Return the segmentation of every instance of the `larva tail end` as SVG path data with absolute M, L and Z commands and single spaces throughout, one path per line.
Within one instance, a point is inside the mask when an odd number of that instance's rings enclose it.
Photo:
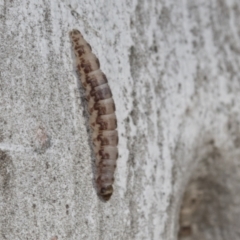
M 100 193 L 99 191 L 99 195 L 104 201 L 108 201 L 110 199 L 113 192 L 113 188 L 111 185 L 106 187 L 101 188 Z

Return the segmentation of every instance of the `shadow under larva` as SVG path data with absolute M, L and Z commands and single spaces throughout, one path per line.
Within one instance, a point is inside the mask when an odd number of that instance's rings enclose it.
M 93 148 L 95 155 L 95 167 L 96 171 L 95 176 L 95 181 L 98 195 L 104 200 L 109 200 L 113 192 L 113 188 L 112 186 L 114 179 L 114 173 L 116 166 L 116 161 L 118 157 L 118 151 L 117 147 L 118 141 L 117 122 L 115 112 L 115 105 L 112 97 L 112 93 L 108 84 L 108 81 L 105 75 L 100 69 L 100 64 L 98 59 L 92 51 L 91 46 L 86 41 L 78 30 L 75 29 L 70 32 L 70 37 L 72 42 L 74 53 L 75 53 L 77 70 L 80 75 L 80 79 L 85 90 L 88 104 L 89 118 L 89 122 L 92 132 L 92 138 Z

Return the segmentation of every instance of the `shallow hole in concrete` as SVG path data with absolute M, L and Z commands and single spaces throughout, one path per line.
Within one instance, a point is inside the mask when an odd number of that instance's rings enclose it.
M 240 233 L 238 225 L 240 221 L 240 196 L 240 189 L 239 185 L 240 177 L 240 170 L 237 164 L 239 157 L 232 152 L 224 152 L 213 145 L 213 148 L 202 157 L 197 168 L 194 171 L 186 187 L 184 195 L 183 195 L 181 208 L 179 216 L 179 223 L 178 240 L 211 240 L 216 239 L 220 240 L 233 239 L 240 239 Z

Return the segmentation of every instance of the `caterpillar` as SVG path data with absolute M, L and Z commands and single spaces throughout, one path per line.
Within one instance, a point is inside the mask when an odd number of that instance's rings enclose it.
M 70 37 L 75 55 L 76 60 L 77 72 L 79 73 L 81 82 L 86 92 L 86 99 L 88 102 L 89 122 L 92 133 L 92 144 L 96 159 L 95 160 L 95 181 L 98 195 L 105 201 L 109 200 L 113 192 L 114 173 L 118 156 L 118 147 L 117 149 L 118 141 L 117 122 L 115 112 L 115 104 L 112 97 L 112 93 L 108 84 L 108 81 L 105 75 L 100 69 L 100 64 L 98 59 L 94 53 L 92 53 L 92 48 L 79 31 L 75 29 L 70 32 Z

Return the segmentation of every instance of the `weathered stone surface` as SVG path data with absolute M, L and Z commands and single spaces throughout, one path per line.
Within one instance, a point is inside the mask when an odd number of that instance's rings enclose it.
M 168 240 L 177 239 L 179 218 L 189 216 L 190 227 L 180 230 L 181 239 L 239 239 L 240 201 L 239 179 L 240 175 L 240 72 L 240 3 L 236 0 L 191 0 L 179 2 L 175 1 L 100 1 L 77 0 L 67 1 L 16 0 L 12 1 L 0 1 L 0 143 L 0 239 L 135 239 L 159 239 Z M 114 193 L 110 201 L 106 203 L 100 201 L 93 186 L 93 163 L 88 132 L 84 98 L 75 73 L 73 56 L 68 32 L 75 28 L 79 29 L 93 48 L 108 79 L 116 106 L 119 137 L 119 157 L 115 176 Z M 191 214 L 183 214 L 189 210 Z

